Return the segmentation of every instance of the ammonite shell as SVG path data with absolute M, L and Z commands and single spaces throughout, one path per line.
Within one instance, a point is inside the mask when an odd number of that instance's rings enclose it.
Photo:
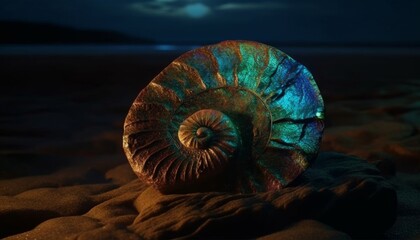
M 126 118 L 124 128 L 123 146 L 128 159 L 135 173 L 142 179 L 153 185 L 163 193 L 176 193 L 198 191 L 211 191 L 255 192 L 276 190 L 284 187 L 302 173 L 317 153 L 323 130 L 324 108 L 322 98 L 311 74 L 306 68 L 284 53 L 274 48 L 260 43 L 245 41 L 226 41 L 218 44 L 202 47 L 184 54 L 169 65 L 143 89 L 135 100 Z

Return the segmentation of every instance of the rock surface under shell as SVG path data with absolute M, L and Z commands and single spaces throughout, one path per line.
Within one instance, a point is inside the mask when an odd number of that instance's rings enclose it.
M 392 225 L 395 219 L 396 205 L 396 192 L 374 166 L 361 159 L 330 152 L 320 154 L 304 174 L 297 179 L 292 186 L 273 192 L 250 194 L 233 194 L 214 192 L 164 195 L 140 181 L 132 173 L 127 163 L 107 173 L 107 177 L 121 181 L 121 187 L 115 188 L 114 184 L 92 184 L 54 188 L 42 188 L 0 198 L 0 223 L 9 231 L 15 231 L 18 226 L 28 231 L 6 239 L 45 239 L 48 235 L 51 239 L 64 238 L 91 239 L 142 239 L 205 238 L 251 238 L 265 236 L 274 238 L 276 234 L 288 237 L 299 235 L 298 239 L 314 239 L 313 233 L 319 232 L 319 239 L 329 239 L 328 236 L 339 236 L 347 239 L 348 234 L 353 237 L 376 238 Z M 56 176 L 51 175 L 49 180 L 54 184 L 64 177 L 62 173 Z M 68 176 L 75 178 L 74 169 L 68 169 Z M 27 214 L 23 225 L 20 214 Z M 83 176 L 84 172 L 79 170 L 78 174 Z M 9 191 L 19 191 L 16 187 Z

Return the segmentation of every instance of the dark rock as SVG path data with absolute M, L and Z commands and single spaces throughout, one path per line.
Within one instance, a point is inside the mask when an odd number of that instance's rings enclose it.
M 186 237 L 200 238 L 205 237 L 217 238 L 222 237 L 256 237 L 266 235 L 275 231 L 280 231 L 301 220 L 310 218 L 315 219 L 329 225 L 354 237 L 375 237 L 380 236 L 394 223 L 396 216 L 396 192 L 385 180 L 377 168 L 363 160 L 353 157 L 336 153 L 321 153 L 308 170 L 288 187 L 278 191 L 253 194 L 231 194 L 218 192 L 164 195 L 151 188 L 143 192 L 134 203 L 140 213 L 131 226 L 132 230 L 144 238 L 151 239 Z
M 367 160 L 371 163 L 375 165 L 381 172 L 383 176 L 388 177 L 395 176 L 396 174 L 396 166 L 394 158 L 390 155 L 385 153 L 379 152 L 375 152 L 371 154 L 370 154 Z
M 346 234 L 335 230 L 329 226 L 317 221 L 313 220 L 303 220 L 280 231 L 258 238 L 258 240 L 279 240 L 277 239 L 286 240 L 298 240 L 296 239 L 303 240 L 307 239 L 310 240 L 351 240 L 350 236 L 346 235 Z

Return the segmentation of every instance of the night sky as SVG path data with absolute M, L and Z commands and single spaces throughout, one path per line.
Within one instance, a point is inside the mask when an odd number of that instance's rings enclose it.
M 271 42 L 279 42 L 343 44 L 374 43 L 396 44 L 400 43 L 420 44 L 420 0 L 327 0 L 313 1 L 307 0 L 257 1 L 253 0 L 239 1 L 211 0 L 100 0 L 0 0 L 0 21 L 17 21 L 37 23 L 48 23 L 72 27 L 79 29 L 89 29 L 113 31 L 136 37 L 150 39 L 161 43 L 170 42 L 187 43 L 212 42 L 227 39 L 244 39 Z

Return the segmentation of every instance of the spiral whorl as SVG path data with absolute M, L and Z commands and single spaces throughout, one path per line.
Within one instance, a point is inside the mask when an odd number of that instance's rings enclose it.
M 196 112 L 190 116 L 179 126 L 178 137 L 181 143 L 187 148 L 202 149 L 210 149 L 219 153 L 218 155 L 224 155 L 233 154 L 238 146 L 240 140 L 234 124 L 228 116 L 217 110 L 205 109 Z
M 123 146 L 128 159 L 135 173 L 142 179 L 151 184 L 163 193 L 174 193 L 211 190 L 245 192 L 252 192 L 276 190 L 287 185 L 303 172 L 317 154 L 323 130 L 324 105 L 320 93 L 312 76 L 306 68 L 279 50 L 263 44 L 245 41 L 226 41 L 221 43 L 200 48 L 184 54 L 170 64 L 137 96 L 126 118 L 124 127 Z

